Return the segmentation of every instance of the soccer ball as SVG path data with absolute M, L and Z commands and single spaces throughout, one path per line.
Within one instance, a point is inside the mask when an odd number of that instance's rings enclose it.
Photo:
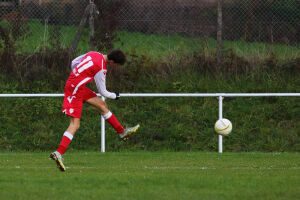
M 221 135 L 223 136 L 227 136 L 232 130 L 232 122 L 231 124 L 230 120 L 223 118 L 224 119 L 220 119 L 216 122 L 214 127 L 216 132 Z

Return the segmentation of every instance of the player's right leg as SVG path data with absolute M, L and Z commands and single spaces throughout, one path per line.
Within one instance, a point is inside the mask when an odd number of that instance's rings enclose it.
M 122 134 L 119 134 L 120 138 L 125 141 L 129 139 L 127 138 L 131 137 L 129 136 L 134 133 L 139 129 L 140 125 L 139 124 L 135 125 L 137 126 L 131 127 L 126 128 Z
M 108 123 L 115 129 L 118 134 L 120 134 L 124 132 L 124 128 L 121 124 L 117 119 L 113 113 L 109 110 L 107 104 L 101 99 L 97 97 L 94 97 L 87 100 L 86 101 L 86 102 L 95 107 L 99 110 L 101 114 Z
M 127 140 L 130 135 L 137 131 L 137 129 L 141 126 L 137 125 L 136 126 L 124 129 L 124 128 L 121 124 L 117 119 L 113 113 L 109 110 L 107 104 L 101 99 L 97 97 L 94 97 L 87 100 L 85 101 L 100 110 L 101 113 L 103 117 L 116 131 L 119 135 L 122 140 Z

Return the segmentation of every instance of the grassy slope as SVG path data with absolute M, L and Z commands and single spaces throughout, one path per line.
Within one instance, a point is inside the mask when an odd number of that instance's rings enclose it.
M 137 137 L 126 144 L 121 144 L 111 128 L 107 128 L 107 146 L 109 150 L 131 149 L 136 150 L 210 150 L 215 151 L 217 147 L 217 137 L 213 130 L 213 125 L 218 115 L 217 100 L 212 98 L 171 98 L 127 99 L 123 98 L 117 102 L 108 100 L 110 108 L 124 125 L 132 125 L 136 123 L 141 123 L 142 127 Z M 224 102 L 224 117 L 231 119 L 234 128 L 232 134 L 224 142 L 227 151 L 300 151 L 299 140 L 299 103 L 298 98 L 226 98 Z M 130 73 L 134 80 L 128 79 L 112 82 L 108 78 L 108 89 L 112 91 L 119 91 L 123 93 L 130 93 L 159 92 L 163 93 L 174 92 L 196 92 L 203 93 L 226 92 L 299 92 L 299 76 L 272 73 L 254 74 L 247 76 L 233 76 L 229 78 L 219 77 L 215 79 L 209 76 L 184 69 L 182 70 L 174 70 L 165 77 L 144 77 L 139 74 Z M 58 99 L 0 99 L 0 131 L 0 149 L 26 149 L 30 150 L 45 149 L 55 149 L 69 120 L 60 113 L 62 100 Z M 132 51 L 135 47 L 137 52 L 142 53 L 146 52 L 155 57 L 161 54 L 173 54 L 175 49 L 179 52 L 186 51 L 191 47 L 196 49 L 204 47 L 193 44 L 201 40 L 193 38 L 183 38 L 178 36 L 145 35 L 138 33 L 119 32 L 120 36 L 124 42 L 125 51 Z M 89 148 L 97 149 L 99 145 L 100 118 L 98 112 L 90 107 L 84 107 L 82 124 L 70 148 L 83 149 Z M 0 75 L 0 93 L 20 93 L 24 91 L 19 89 L 18 83 L 6 77 Z M 54 90 L 49 82 L 36 81 L 31 84 L 32 89 L 25 91 L 32 93 L 62 93 L 64 89 Z M 245 49 L 251 46 L 254 52 L 262 50 L 262 46 L 257 46 L 236 41 L 236 49 Z M 295 47 L 287 47 L 292 51 L 289 55 L 293 57 L 300 50 Z M 63 27 L 74 35 L 75 27 Z M 38 39 L 32 40 L 32 44 L 37 44 Z M 33 38 L 41 38 L 42 36 L 34 35 Z M 24 45 L 29 50 L 33 47 Z M 40 30 L 44 27 L 40 23 Z M 83 40 L 81 44 L 87 45 Z M 71 36 L 65 38 L 70 40 Z
M 121 123 L 128 126 L 140 123 L 142 127 L 134 138 L 126 143 L 121 143 L 111 127 L 107 124 L 106 133 L 107 151 L 116 151 L 124 149 L 157 151 L 158 150 L 194 150 L 217 151 L 217 136 L 214 132 L 213 126 L 218 116 L 218 101 L 214 98 L 122 98 L 118 101 L 107 100 L 110 110 L 117 116 Z M 230 119 L 233 124 L 233 133 L 224 140 L 225 151 L 299 151 L 299 101 L 297 97 L 278 97 L 274 98 L 224 98 L 223 116 Z M 62 98 L 6 99 L 1 98 L 0 129 L 0 148 L 5 149 L 51 150 L 56 148 L 63 132 L 67 127 L 69 119 L 60 113 Z M 297 92 L 297 85 L 299 81 L 296 76 L 287 77 L 267 76 L 267 81 L 262 77 L 255 77 L 251 80 L 242 78 L 229 80 L 214 79 L 204 76 L 199 77 L 195 74 L 184 73 L 184 75 L 176 74 L 167 79 L 153 79 L 147 80 L 147 84 L 136 84 L 136 91 L 124 90 L 119 90 L 123 93 L 132 92 L 197 92 L 202 93 L 225 92 Z M 81 126 L 70 148 L 81 149 L 100 149 L 100 116 L 97 110 L 89 106 L 85 105 L 83 110 Z M 20 93 L 12 83 L 0 84 L 0 89 L 5 93 Z M 47 85 L 38 85 L 34 88 L 43 88 L 44 92 L 62 93 L 64 91 L 55 91 L 47 90 Z
M 30 197 L 30 199 L 116 199 L 222 199 L 290 199 L 300 199 L 299 177 L 300 158 L 298 153 L 271 154 L 259 153 L 226 153 L 222 155 L 214 153 L 198 153 L 194 152 L 180 153 L 108 153 L 104 154 L 96 153 L 73 152 L 65 155 L 65 163 L 68 168 L 65 173 L 59 172 L 53 161 L 47 159 L 48 153 L 0 153 L 0 199 L 22 199 Z
M 158 54 L 165 56 L 177 52 L 181 53 L 182 49 L 185 52 L 190 52 L 204 50 L 206 53 L 211 54 L 216 52 L 217 41 L 213 39 L 209 38 L 204 39 L 202 38 L 182 37 L 178 35 L 165 36 L 158 34 L 144 35 L 146 34 L 138 33 L 118 32 L 118 35 L 123 43 L 124 47 L 119 43 L 115 43 L 116 47 L 123 48 L 128 51 L 134 47 L 138 52 L 148 52 L 151 56 L 155 56 Z M 300 48 L 295 46 L 290 46 L 277 44 L 272 47 L 272 45 L 266 43 L 252 42 L 252 43 L 240 40 L 241 41 L 226 41 L 226 39 L 223 43 L 223 47 L 225 51 L 229 49 L 233 49 L 236 54 L 243 57 L 250 57 L 263 59 L 269 56 L 272 49 L 276 56 L 277 55 L 280 60 L 289 59 L 295 58 L 300 56 Z
M 216 52 L 216 41 L 210 38 L 204 39 L 188 37 L 184 37 L 177 35 L 165 36 L 158 34 L 147 35 L 140 33 L 131 33 L 123 31 L 116 32 L 119 37 L 121 42 L 115 42 L 115 47 L 123 49 L 128 52 L 135 48 L 137 53 L 142 53 L 146 52 L 155 57 L 158 55 L 166 55 L 173 54 L 177 52 L 181 53 L 182 50 L 186 52 L 205 50 L 208 54 Z M 251 43 L 244 41 L 224 41 L 223 45 L 225 50 L 232 48 L 239 56 L 265 58 L 270 55 L 270 50 L 273 49 L 273 52 L 277 55 L 279 59 L 291 59 L 300 56 L 300 48 L 296 46 L 281 45 L 277 44 L 273 46 L 265 43 Z M 45 45 L 48 46 L 50 42 L 49 33 L 53 27 L 51 25 L 45 26 L 37 21 L 33 21 L 29 23 L 29 32 L 25 37 L 25 39 L 17 42 L 20 45 L 19 52 L 30 52 L 35 51 Z M 72 26 L 61 26 L 61 35 L 60 42 L 63 47 L 68 47 L 72 42 L 78 27 Z M 88 30 L 84 29 L 81 39 L 78 46 L 78 53 L 83 53 L 89 50 L 89 44 L 88 46 L 89 37 Z

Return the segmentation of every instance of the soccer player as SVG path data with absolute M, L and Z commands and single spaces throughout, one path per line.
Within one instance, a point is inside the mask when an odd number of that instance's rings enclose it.
M 86 102 L 100 110 L 101 113 L 104 118 L 115 130 L 123 140 L 127 140 L 132 133 L 136 132 L 139 127 L 139 125 L 129 128 L 124 129 L 115 116 L 108 108 L 107 104 L 101 99 L 97 97 L 96 93 L 92 91 L 85 86 L 88 82 L 95 80 L 98 91 L 104 97 L 117 100 L 120 97 L 118 93 L 113 93 L 106 90 L 106 75 L 107 71 L 106 64 L 112 67 L 119 65 L 123 65 L 126 61 L 125 54 L 120 50 L 114 50 L 107 55 L 96 52 L 89 52 L 74 59 L 71 65 L 72 71 L 70 74 L 65 86 L 63 106 L 62 112 L 71 117 L 69 126 L 64 133 L 61 141 L 56 151 L 50 154 L 50 158 L 54 160 L 61 171 L 65 171 L 66 169 L 64 165 L 62 156 L 71 142 L 74 135 L 79 128 L 83 102 Z

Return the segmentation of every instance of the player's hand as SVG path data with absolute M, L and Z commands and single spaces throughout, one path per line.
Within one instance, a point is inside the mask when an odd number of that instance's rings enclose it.
M 116 94 L 116 96 L 115 100 L 117 100 L 121 97 L 120 96 L 119 92 L 114 93 Z

